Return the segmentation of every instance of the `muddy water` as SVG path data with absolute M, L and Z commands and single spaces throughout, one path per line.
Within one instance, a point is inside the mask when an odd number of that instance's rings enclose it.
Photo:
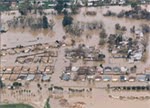
M 7 44 L 7 47 L 12 47 L 20 44 L 24 45 L 33 44 L 39 42 L 43 43 L 44 42 L 51 42 L 57 40 L 55 39 L 61 40 L 62 38 L 65 34 L 63 29 L 61 25 L 62 25 L 62 20 L 63 16 L 58 17 L 58 16 L 47 15 L 49 19 L 53 19 L 55 21 L 55 25 L 53 31 L 49 30 L 40 30 L 34 31 L 27 29 L 29 30 L 20 29 L 16 29 L 10 30 L 6 33 L 1 35 L 1 48 L 3 48 L 3 44 Z M 135 20 L 123 18 L 119 19 L 114 17 L 104 17 L 103 14 L 108 10 L 110 10 L 117 13 L 121 11 L 122 9 L 124 10 L 128 10 L 131 8 L 129 7 L 122 7 L 115 6 L 113 7 L 105 8 L 107 7 L 90 8 L 81 8 L 81 13 L 75 16 L 74 17 L 75 20 L 85 22 L 99 21 L 103 22 L 106 29 L 107 33 L 112 34 L 110 33 L 115 33 L 114 26 L 117 23 L 121 24 L 122 26 L 126 26 L 128 30 L 126 33 L 127 36 L 131 36 L 129 29 L 134 25 L 137 27 L 142 24 L 150 24 L 150 21 L 140 20 Z M 1 19 L 2 17 L 2 22 L 6 22 L 6 21 L 11 19 L 15 16 L 13 15 L 8 15 L 7 13 L 3 13 Z M 97 15 L 95 16 L 84 16 L 84 13 L 89 10 L 97 11 Z M 88 43 L 91 45 L 93 45 L 98 42 L 94 42 L 97 40 L 98 40 L 96 36 L 93 36 L 92 40 L 87 42 Z M 16 12 L 16 16 L 19 16 L 19 14 L 20 13 Z M 38 37 L 41 39 L 37 40 L 37 38 Z M 48 12 L 51 10 L 45 10 Z M 150 7 L 149 5 L 148 9 Z M 86 42 L 85 38 L 84 39 Z
M 62 40 L 62 38 L 65 34 L 65 33 L 62 26 L 62 20 L 63 16 L 53 16 L 49 15 L 48 17 L 49 19 L 53 19 L 55 21 L 55 25 L 53 29 L 53 31 L 49 30 L 42 30 L 32 31 L 29 29 L 11 29 L 6 33 L 1 35 L 1 48 L 5 48 L 14 47 L 17 45 L 25 45 L 23 46 L 39 43 L 45 43 L 47 42 L 52 43 L 56 41 L 54 40 Z M 103 15 L 107 10 L 111 10 L 115 12 L 118 12 L 123 9 L 125 10 L 129 10 L 131 8 L 129 7 L 119 7 L 114 6 L 114 7 L 105 8 L 107 7 L 98 8 L 82 8 L 80 14 L 74 16 L 74 20 L 85 22 L 96 21 L 100 21 L 104 23 L 104 28 L 105 26 L 107 34 L 115 33 L 114 29 L 115 27 L 113 26 L 117 23 L 121 23 L 119 24 L 127 27 L 127 31 L 124 35 L 133 37 L 132 36 L 129 31 L 132 26 L 135 25 L 137 29 L 141 24 L 149 24 L 150 26 L 150 21 L 140 20 L 125 19 L 125 18 L 120 19 L 112 17 L 104 17 Z M 88 103 L 89 103 L 86 108 L 97 108 L 101 107 L 108 108 L 112 107 L 119 108 L 121 107 L 126 108 L 137 108 L 148 107 L 150 106 L 149 101 L 124 101 L 114 100 L 108 99 L 107 94 L 106 92 L 98 90 L 95 90 L 92 95 L 93 95 L 93 98 L 91 98 L 87 97 L 83 99 Z M 64 67 L 69 65 L 69 60 L 65 60 L 68 62 L 64 62 L 65 57 L 64 56 L 64 51 L 65 47 L 63 47 L 58 50 L 59 54 L 57 60 L 55 64 L 55 72 L 53 76 L 52 77 L 52 82 L 50 82 L 57 85 L 70 86 L 74 85 L 76 86 L 80 85 L 81 86 L 88 86 L 85 82 L 77 83 L 70 81 L 70 83 L 61 81 L 61 83 L 58 79 L 61 73 L 64 69 Z M 92 38 L 90 39 L 86 39 L 85 37 L 86 33 L 84 33 L 82 37 L 76 39 L 80 40 L 79 44 L 80 43 L 84 43 L 88 46 L 95 46 L 98 48 L 99 37 L 98 32 L 91 32 Z M 116 64 L 109 64 L 109 55 L 105 48 L 100 48 L 100 50 L 106 54 L 106 65 L 129 66 L 131 65 L 126 62 L 116 62 Z M 6 56 L 8 57 L 3 57 L 2 60 L 6 62 L 1 62 L 1 65 L 10 65 L 14 64 L 14 62 L 15 56 Z M 150 65 L 150 60 L 149 58 L 145 64 L 137 63 L 135 64 L 140 67 L 138 67 L 139 71 L 143 71 L 143 70 L 146 66 Z M 93 10 L 97 11 L 97 15 L 95 16 L 84 16 L 84 13 L 89 10 Z M 2 14 L 2 22 L 6 22 L 8 20 L 13 18 L 15 16 L 9 16 L 6 14 Z M 83 61 L 79 61 L 73 65 L 79 66 L 83 65 Z M 105 83 L 103 84 L 96 84 L 99 86 L 106 86 L 107 84 Z M 89 63 L 90 65 L 95 64 L 93 65 L 97 65 L 100 63 Z M 71 101 L 77 100 L 76 98 L 72 98 Z M 150 53 L 150 44 L 148 47 Z M 48 12 L 51 10 L 45 10 Z M 150 6 L 147 8 L 150 9 Z M 3 45 L 6 44 L 6 47 Z M 17 16 L 19 15 L 17 12 Z M 117 104 L 119 103 L 120 105 Z
M 49 15 L 48 16 L 49 21 L 50 19 L 54 20 L 55 24 L 53 30 L 39 30 L 33 31 L 30 29 L 23 29 L 19 28 L 15 29 L 9 29 L 9 31 L 8 32 L 1 35 L 1 48 L 5 48 L 14 47 L 18 45 L 22 45 L 27 46 L 25 45 L 30 45 L 38 43 L 44 43 L 48 42 L 52 43 L 56 41 L 54 40 L 62 40 L 62 38 L 65 34 L 64 30 L 62 26 L 61 27 L 62 23 L 63 16 L 59 16 Z M 93 8 L 94 7 L 88 8 L 81 8 L 80 10 L 80 14 L 73 16 L 74 20 L 77 21 L 86 22 L 99 21 L 103 23 L 107 33 L 110 34 L 115 33 L 115 24 L 118 23 L 122 26 L 126 26 L 127 27 L 127 31 L 123 34 L 126 36 L 130 36 L 130 37 L 134 36 L 130 33 L 130 29 L 134 24 L 137 29 L 142 24 L 149 24 L 150 26 L 150 21 L 142 20 L 136 20 L 124 18 L 109 17 L 105 17 L 102 15 L 108 11 L 106 10 L 110 10 L 117 13 L 121 11 L 122 10 L 128 10 L 132 8 L 130 7 L 113 6 L 108 8 L 107 7 L 103 7 Z M 78 44 L 81 43 L 83 43 L 87 45 L 88 46 L 94 46 L 97 48 L 99 48 L 98 44 L 99 42 L 99 31 L 93 31 L 91 32 L 87 31 L 80 37 L 75 39 L 79 40 Z M 12 19 L 15 15 L 8 15 L 8 13 L 3 13 L 2 16 L 2 22 L 6 22 L 8 20 Z M 106 60 L 105 64 L 108 65 L 110 64 L 109 62 L 110 59 L 107 51 L 106 48 L 100 48 L 101 51 L 105 54 L 106 54 Z M 5 65 L 9 65 L 13 63 L 15 57 L 11 56 L 12 57 L 7 57 L 3 58 L 6 59 L 3 61 L 7 61 L 11 58 L 13 59 L 12 61 L 1 63 Z M 86 16 L 85 13 L 86 11 L 90 11 L 96 11 L 98 15 L 94 16 Z M 122 63 L 119 61 L 118 61 L 114 64 L 112 64 L 111 65 L 125 66 L 129 66 L 131 65 L 126 62 Z M 144 68 L 150 64 L 150 60 L 148 58 L 147 63 L 141 65 L 145 66 L 142 69 L 140 67 L 139 69 L 141 70 L 138 71 L 143 71 L 143 69 Z M 63 57 L 64 53 L 63 47 L 62 49 L 60 49 L 59 53 L 61 57 L 59 58 L 62 58 Z M 87 33 L 91 35 L 93 37 L 90 39 L 86 39 L 86 37 Z M 150 8 L 150 6 L 146 7 L 143 6 L 143 8 L 146 8 L 148 11 Z M 19 16 L 19 13 L 17 12 L 16 11 L 16 16 Z M 58 68 L 57 72 L 58 71 L 62 71 L 62 68 L 60 69 Z M 46 12 L 50 12 L 53 10 L 46 10 Z M 77 65 L 82 65 L 82 61 L 81 63 L 77 63 Z M 97 65 L 100 63 L 94 63 L 96 62 L 92 63 L 95 65 Z M 62 59 L 58 61 L 62 63 L 63 61 Z M 142 64 L 136 63 L 136 65 L 140 65 Z M 65 67 L 61 64 L 62 66 L 59 67 Z M 150 49 L 150 46 L 147 48 Z M 60 65 L 58 62 L 58 66 Z

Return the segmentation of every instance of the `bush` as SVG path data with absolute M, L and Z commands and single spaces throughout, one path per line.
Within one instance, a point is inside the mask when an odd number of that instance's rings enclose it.
M 100 38 L 105 39 L 103 38 L 107 38 L 107 35 L 104 28 L 100 33 Z
M 13 85 L 14 87 L 18 87 L 22 86 L 22 83 L 16 82 L 14 82 Z
M 106 41 L 103 39 L 102 38 L 99 42 L 99 45 L 103 46 L 104 44 L 105 46 Z

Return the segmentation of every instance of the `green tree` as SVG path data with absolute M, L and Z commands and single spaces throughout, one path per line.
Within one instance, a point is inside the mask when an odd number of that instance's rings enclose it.
M 137 3 L 136 2 L 132 2 L 131 5 L 132 9 L 133 8 L 137 7 Z
M 71 25 L 73 22 L 73 18 L 71 16 L 65 15 L 67 16 L 64 16 L 62 23 L 62 24 L 64 27 L 68 25 Z
M 31 13 L 32 7 L 29 0 L 25 0 L 24 3 L 20 4 L 19 5 L 19 11 L 21 14 L 22 15 L 27 15 L 28 11 L 29 12 Z
M 53 8 L 56 10 L 58 14 L 61 14 L 64 7 L 64 0 L 57 0 L 57 5 Z
M 4 85 L 0 77 L 0 89 L 3 88 Z
M 72 14 L 77 14 L 79 9 L 79 5 L 77 4 L 73 4 L 73 2 L 70 8 L 72 12 Z
M 50 106 L 49 102 L 50 98 L 48 98 L 45 104 L 44 108 L 50 108 Z
M 102 29 L 102 30 L 99 35 L 101 36 L 99 37 L 103 39 L 108 37 L 107 36 L 105 29 Z
M 48 20 L 46 16 L 43 16 L 43 28 L 46 29 L 47 29 L 49 25 Z

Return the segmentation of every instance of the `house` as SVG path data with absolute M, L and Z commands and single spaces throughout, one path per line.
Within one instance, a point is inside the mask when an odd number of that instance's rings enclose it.
M 122 75 L 127 74 L 125 73 L 129 70 L 125 67 L 121 67 L 121 68 L 116 66 L 114 67 L 107 66 L 103 68 L 103 74 L 108 75 Z
M 118 67 L 113 67 L 113 71 L 116 73 L 120 73 L 121 71 L 122 70 Z
M 20 74 L 17 79 L 18 80 L 23 80 L 27 79 L 27 76 L 29 75 L 25 74 Z
M 126 76 L 122 75 L 120 77 L 120 81 L 123 82 L 127 81 L 127 80 Z
M 96 6 L 98 4 L 99 0 L 88 0 L 87 2 L 87 6 Z
M 115 82 L 119 81 L 119 76 L 113 76 L 112 79 L 113 82 Z
M 112 78 L 109 76 L 104 76 L 102 77 L 103 81 L 107 82 L 105 81 L 111 81 Z
M 31 81 L 34 80 L 35 75 L 33 74 L 29 74 L 26 79 L 27 81 Z
M 122 5 L 126 4 L 126 1 L 124 0 L 119 0 L 119 3 L 117 4 Z
M 146 74 L 145 79 L 146 81 L 150 82 L 150 74 Z
M 71 77 L 70 74 L 71 73 L 63 73 L 61 77 L 60 76 L 61 80 L 68 81 L 69 81 Z
M 50 81 L 50 76 L 49 76 L 45 74 L 45 75 L 42 76 L 42 81 Z
M 136 77 L 130 76 L 132 77 L 129 77 L 128 81 L 131 82 L 132 82 L 136 81 Z
M 102 80 L 102 77 L 100 76 L 95 76 L 95 81 L 97 81 L 97 82 Z
M 141 82 L 145 82 L 145 77 L 147 76 L 143 75 L 138 75 L 136 78 L 137 81 Z

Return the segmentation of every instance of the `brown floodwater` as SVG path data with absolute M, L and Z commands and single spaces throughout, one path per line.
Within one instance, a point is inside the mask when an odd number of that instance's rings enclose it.
M 14 47 L 18 45 L 23 45 L 23 46 L 35 44 L 40 43 L 52 43 L 56 41 L 54 40 L 62 40 L 63 35 L 66 35 L 62 26 L 61 27 L 62 23 L 63 16 L 60 16 L 48 15 L 48 19 L 52 19 L 55 21 L 55 25 L 53 29 L 54 30 L 39 30 L 33 31 L 29 29 L 23 29 L 19 28 L 15 29 L 10 29 L 5 33 L 0 35 L 0 45 L 1 49 L 9 48 Z M 130 32 L 130 28 L 135 25 L 136 29 L 137 27 L 138 29 L 141 24 L 146 24 L 150 25 L 150 21 L 144 20 L 136 20 L 124 18 L 108 17 L 104 17 L 103 14 L 108 10 L 110 10 L 117 13 L 121 11 L 122 9 L 127 10 L 131 9 L 129 8 L 131 7 L 114 6 L 107 8 L 108 7 L 88 8 L 81 8 L 80 13 L 80 14 L 73 16 L 74 20 L 84 22 L 100 21 L 104 23 L 104 26 L 108 34 L 112 34 L 115 33 L 115 24 L 118 23 L 122 26 L 126 26 L 127 30 L 124 35 L 127 36 L 133 36 Z M 149 108 L 150 106 L 150 101 L 125 101 L 115 100 L 109 99 L 106 92 L 104 91 L 95 90 L 92 95 L 93 95 L 93 98 L 87 98 L 89 97 L 79 99 L 80 100 L 84 99 L 88 104 L 86 108 L 97 108 L 101 107 L 104 108 L 108 108 L 113 107 L 118 108 L 122 107 L 123 108 L 145 108 L 145 107 Z M 65 56 L 64 58 L 64 53 L 65 47 L 62 47 L 58 50 L 59 54 L 57 60 L 54 65 L 55 65 L 55 72 L 52 78 L 52 82 L 50 83 L 58 84 L 59 86 L 60 82 L 59 77 L 65 66 L 68 66 L 70 62 L 67 59 L 67 62 L 64 62 Z M 98 32 L 94 31 L 89 33 L 93 36 L 92 37 L 91 39 L 86 39 L 86 32 L 80 37 L 75 39 L 79 40 L 78 45 L 79 43 L 83 43 L 89 46 L 94 46 L 98 48 L 99 37 Z M 100 48 L 101 51 L 106 54 L 106 60 L 105 65 L 124 66 L 131 66 L 135 64 L 129 64 L 128 62 L 124 62 L 116 61 L 116 63 L 112 64 L 109 63 L 109 55 L 106 49 L 104 48 Z M 16 55 L 14 56 L 6 56 L 1 58 L 1 65 L 5 66 L 20 65 L 18 64 L 14 63 Z M 138 67 L 139 72 L 143 71 L 145 67 L 150 66 L 150 43 L 147 48 L 149 52 L 148 55 L 148 60 L 144 63 L 135 63 Z M 61 82 L 62 86 L 69 86 L 76 85 L 87 86 L 87 84 L 83 83 L 76 83 L 71 81 L 70 83 L 66 82 Z M 14 16 L 15 15 L 7 15 L 6 13 L 2 13 L 2 21 L 3 23 L 7 21 L 7 20 L 11 20 Z M 97 12 L 97 16 L 85 16 L 84 13 L 89 10 L 93 10 Z M 84 65 L 82 61 L 79 61 L 73 65 L 78 66 Z M 100 63 L 94 62 L 90 63 L 85 64 L 87 65 L 97 65 Z M 106 83 L 102 84 L 96 84 L 99 86 L 106 86 Z M 71 101 L 77 100 L 78 98 L 72 98 Z M 15 16 L 19 16 L 19 13 L 16 12 Z M 147 9 L 150 10 L 150 5 L 148 5 Z M 52 10 L 46 10 L 46 12 L 50 12 Z M 31 66 L 34 65 L 39 65 L 37 64 L 31 64 Z M 149 93 L 146 93 L 146 95 L 150 95 Z M 132 95 L 134 94 L 130 93 L 128 93 Z M 55 103 L 54 106 L 56 105 Z

